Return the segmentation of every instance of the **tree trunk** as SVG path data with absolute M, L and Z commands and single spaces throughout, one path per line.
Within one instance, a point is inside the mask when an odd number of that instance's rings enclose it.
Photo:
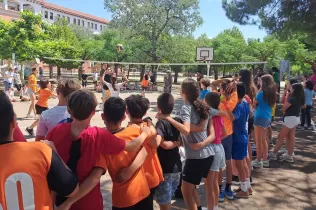
M 176 71 L 174 77 L 174 84 L 177 84 L 178 82 L 178 71 Z
M 214 67 L 214 75 L 216 81 L 218 78 L 218 68 L 216 67 Z
M 57 67 L 57 80 L 60 80 L 61 74 L 61 69 L 58 65 Z
M 128 66 L 127 79 L 129 79 L 129 77 L 131 66 L 129 64 Z
M 141 65 L 141 71 L 140 76 L 140 80 L 141 82 L 145 73 L 145 67 L 146 69 L 145 65 Z
M 223 78 L 226 74 L 226 66 L 224 66 L 223 73 Z
M 49 67 L 49 78 L 52 79 L 53 77 L 53 65 L 50 64 Z

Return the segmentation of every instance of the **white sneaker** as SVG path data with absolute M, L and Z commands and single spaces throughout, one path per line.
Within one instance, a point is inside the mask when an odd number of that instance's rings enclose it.
M 287 153 L 287 149 L 283 147 L 277 152 L 281 154 Z
M 269 160 L 263 160 L 262 162 L 263 164 L 264 169 L 265 168 L 269 168 Z
M 253 161 L 252 161 L 251 165 L 255 168 L 262 168 L 263 166 L 263 162 L 262 161 L 258 162 L 260 161 L 257 161 L 257 159 Z
M 269 154 L 269 159 L 272 160 L 277 160 L 277 155 L 275 153 L 271 152 Z
M 25 117 L 28 118 L 34 118 L 36 116 L 29 114 Z
M 294 160 L 293 156 L 291 156 L 286 153 L 287 154 L 282 154 L 284 155 L 280 156 L 280 161 L 283 161 L 281 162 L 286 161 L 292 163 L 294 162 Z
M 104 104 L 102 102 L 99 106 L 99 107 L 102 112 L 104 108 Z

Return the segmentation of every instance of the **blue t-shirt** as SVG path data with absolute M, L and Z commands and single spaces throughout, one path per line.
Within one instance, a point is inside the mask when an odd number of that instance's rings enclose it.
M 239 103 L 238 103 L 235 108 L 233 112 L 234 117 L 235 115 L 235 119 L 233 122 L 233 141 L 239 142 L 242 143 L 247 143 L 248 141 L 248 121 L 250 110 L 248 103 L 247 103 L 243 101 Z
M 305 95 L 305 104 L 308 106 L 312 106 L 313 104 L 313 97 L 315 97 L 315 92 L 313 90 L 307 89 L 305 87 L 304 91 Z
M 267 119 L 271 119 L 272 117 L 272 106 L 271 108 L 265 100 L 264 101 L 263 92 L 261 91 L 259 92 L 258 93 L 256 97 L 257 102 L 258 101 L 257 107 L 254 113 L 254 117 L 256 118 Z
M 210 90 L 206 90 L 208 89 L 200 91 L 200 94 L 199 99 L 204 100 L 205 97 L 208 92 L 210 92 Z

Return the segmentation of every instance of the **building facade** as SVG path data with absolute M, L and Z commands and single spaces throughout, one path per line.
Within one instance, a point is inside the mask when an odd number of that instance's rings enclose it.
M 70 23 L 68 24 L 73 24 L 88 28 L 94 33 L 96 34 L 100 33 L 105 30 L 109 22 L 108 20 L 91 15 L 63 7 L 47 2 L 44 0 L 0 0 L 0 18 L 9 21 L 14 21 L 20 18 L 20 13 L 26 10 L 31 11 L 36 14 L 41 14 L 43 20 L 47 21 L 52 23 L 60 18 L 66 19 Z

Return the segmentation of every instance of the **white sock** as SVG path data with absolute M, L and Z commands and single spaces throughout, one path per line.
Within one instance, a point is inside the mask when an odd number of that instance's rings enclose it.
M 218 210 L 218 206 L 216 206 L 215 205 L 214 210 Z
M 248 178 L 247 177 L 246 182 L 247 189 L 251 188 L 250 178 Z
M 247 186 L 246 182 L 241 182 L 241 189 L 243 192 L 247 192 L 248 189 Z

